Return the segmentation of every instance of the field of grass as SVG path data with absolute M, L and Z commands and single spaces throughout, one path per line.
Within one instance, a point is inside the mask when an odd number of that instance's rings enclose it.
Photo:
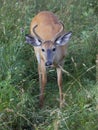
M 47 0 L 49 1 L 41 0 L 0 0 L 0 64 L 0 130 L 98 130 L 98 83 L 96 83 L 96 54 L 98 54 L 98 4 L 97 0 L 63 0 L 59 1 L 55 0 Z M 64 24 L 67 31 L 72 31 L 73 33 L 72 37 L 69 43 L 68 54 L 65 60 L 64 70 L 66 70 L 63 74 L 63 85 L 64 101 L 66 105 L 63 109 L 59 109 L 59 92 L 58 87 L 56 81 L 56 74 L 55 70 L 48 73 L 48 83 L 46 87 L 45 96 L 45 103 L 42 109 L 39 108 L 39 88 L 37 68 L 37 64 L 33 49 L 33 48 L 25 43 L 25 34 L 29 33 L 29 27 L 31 20 L 36 14 L 42 10 L 46 10 L 54 12 Z

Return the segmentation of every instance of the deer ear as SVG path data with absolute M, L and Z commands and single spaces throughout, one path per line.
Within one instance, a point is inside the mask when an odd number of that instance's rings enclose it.
M 66 44 L 69 40 L 72 34 L 72 32 L 68 32 L 70 33 L 64 34 L 63 35 L 56 39 L 56 45 L 57 45 L 61 46 Z
M 41 45 L 41 41 L 40 41 L 35 37 L 32 36 L 28 34 L 25 35 L 26 41 L 26 42 L 34 46 L 40 46 Z

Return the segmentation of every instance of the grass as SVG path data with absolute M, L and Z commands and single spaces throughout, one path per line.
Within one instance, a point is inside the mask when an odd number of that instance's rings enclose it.
M 14 0 L 13 1 L 7 0 L 1 0 L 0 9 L 0 37 L 0 100 L 0 130 L 98 130 L 98 85 L 96 82 L 96 66 L 95 62 L 96 58 L 96 54 L 98 54 L 98 47 L 97 43 L 98 39 L 98 10 L 98 5 L 96 0 L 61 0 L 63 1 L 50 0 L 46 1 L 42 0 L 39 1 L 35 0 L 20 1 Z M 59 93 L 56 81 L 56 74 L 55 70 L 48 73 L 48 81 L 49 81 L 46 87 L 45 96 L 45 104 L 42 110 L 39 107 L 39 88 L 36 57 L 35 59 L 33 48 L 25 43 L 25 34 L 29 32 L 29 27 L 31 20 L 38 12 L 44 10 L 48 10 L 54 12 L 63 22 L 67 31 L 72 31 L 73 33 L 72 39 L 70 41 L 68 50 L 68 54 L 65 60 L 65 63 L 63 77 L 63 83 L 64 103 L 67 105 L 62 109 L 59 108 Z

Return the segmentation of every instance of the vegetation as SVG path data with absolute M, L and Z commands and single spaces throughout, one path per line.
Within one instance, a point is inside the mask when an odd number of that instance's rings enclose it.
M 96 84 L 96 64 L 95 62 L 96 58 L 96 54 L 98 54 L 98 4 L 97 0 L 63 0 L 59 1 L 55 0 L 47 0 L 49 1 L 41 0 L 12 0 L 0 0 L 0 24 L 1 22 L 0 31 L 0 92 L 0 130 L 98 130 L 98 84 Z M 65 108 L 61 109 L 59 107 L 59 95 L 58 88 L 56 82 L 56 75 L 55 71 L 48 72 L 49 81 L 46 88 L 45 99 L 45 104 L 42 110 L 39 107 L 39 87 L 37 69 L 37 64 L 33 49 L 33 48 L 25 43 L 25 34 L 29 32 L 29 27 L 31 20 L 38 12 L 44 10 L 48 10 L 54 12 L 63 22 L 67 31 L 72 31 L 73 35 L 69 43 L 68 54 L 65 60 L 64 72 L 63 77 L 63 87 Z

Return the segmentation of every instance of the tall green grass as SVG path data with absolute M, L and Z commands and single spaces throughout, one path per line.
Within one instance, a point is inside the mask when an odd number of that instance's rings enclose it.
M 96 83 L 96 71 L 95 62 L 96 54 L 98 54 L 98 16 L 97 12 L 98 8 L 97 0 L 61 0 L 63 1 L 50 0 L 46 1 L 42 0 L 39 1 L 35 0 L 29 0 L 25 1 L 21 0 L 1 0 L 0 5 L 0 69 L 0 130 L 64 130 L 98 130 L 98 86 Z M 25 34 L 29 32 L 29 27 L 31 20 L 36 14 L 43 10 L 48 10 L 54 12 L 63 22 L 67 31 L 72 31 L 73 35 L 69 43 L 68 51 L 68 55 L 65 59 L 64 71 L 63 76 L 63 86 L 64 100 L 65 106 L 63 109 L 59 109 L 59 95 L 58 88 L 56 82 L 56 75 L 55 71 L 48 73 L 49 81 L 46 88 L 45 97 L 45 104 L 42 110 L 39 107 L 39 88 L 37 68 L 37 64 L 33 49 L 33 48 L 25 43 Z

